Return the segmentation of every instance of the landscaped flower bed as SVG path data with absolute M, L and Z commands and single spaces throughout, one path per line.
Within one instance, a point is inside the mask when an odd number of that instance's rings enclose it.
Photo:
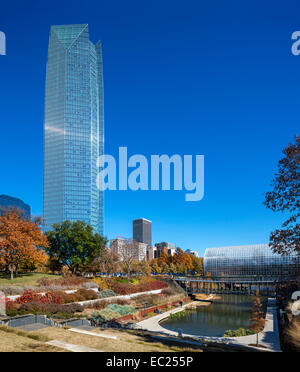
M 21 296 L 17 298 L 15 302 L 18 304 L 23 304 L 32 302 L 50 304 L 48 303 L 61 304 L 63 299 L 59 296 L 53 293 L 47 293 L 44 295 L 37 293 L 34 291 L 29 290 L 24 292 Z
M 124 295 L 136 293 L 156 290 L 163 289 L 168 287 L 167 283 L 150 278 L 144 278 L 142 279 L 137 281 L 133 283 L 129 283 L 125 281 L 124 282 L 116 280 L 112 281 L 111 286 L 112 290 L 118 294 L 120 295 Z
M 156 290 L 163 289 L 168 287 L 168 283 L 156 279 L 151 277 L 144 277 L 140 278 L 133 278 L 129 281 L 125 278 L 95 278 L 94 281 L 100 288 L 100 290 L 107 290 L 109 289 L 114 291 L 118 295 L 127 295 L 136 293 Z
M 61 298 L 61 303 L 64 304 L 93 300 L 98 299 L 98 296 L 96 292 L 92 290 L 89 290 L 81 288 L 82 289 L 79 289 L 75 292 L 71 293 L 67 293 L 62 291 L 58 291 L 50 292 L 53 296 L 56 296 Z
M 135 313 L 138 311 L 133 307 L 128 305 L 110 304 L 107 307 L 99 312 L 93 313 L 93 316 L 102 318 L 104 320 L 111 320 L 119 318 L 123 316 L 130 315 Z
M 72 277 L 52 278 L 46 277 L 38 280 L 38 285 L 39 287 L 43 287 L 58 286 L 63 288 L 67 287 L 71 287 L 76 288 L 80 287 L 85 283 L 89 281 L 88 279 L 80 277 Z
M 132 315 L 132 314 L 127 315 L 116 319 L 115 320 L 119 322 L 127 322 L 131 320 L 137 319 L 157 315 L 155 311 L 159 310 L 163 312 L 170 310 L 172 307 L 176 307 L 180 306 L 180 302 L 178 301 L 174 301 L 176 302 L 168 302 L 157 306 L 147 307 L 146 309 L 140 310 L 136 313 Z M 187 303 L 191 300 L 188 296 L 187 298 L 182 298 L 181 300 L 183 304 Z
M 76 312 L 81 312 L 85 309 L 80 305 L 76 304 L 76 302 L 98 299 L 98 295 L 92 290 L 80 289 L 72 294 L 68 294 L 64 292 L 50 292 L 43 294 L 36 293 L 35 291 L 25 291 L 24 294 L 19 297 L 14 301 L 6 300 L 6 311 L 9 316 L 21 315 L 31 313 L 35 314 L 39 313 L 48 314 L 54 314 L 61 313 L 72 314 Z
M 107 289 L 102 291 L 98 294 L 98 297 L 99 299 L 104 298 L 113 297 L 118 295 L 113 291 L 109 289 Z
M 183 296 L 169 288 L 167 283 L 151 278 L 131 279 L 129 283 L 126 278 L 105 280 L 105 289 L 98 293 L 94 291 L 81 288 L 75 292 L 67 293 L 64 291 L 49 291 L 43 294 L 30 290 L 25 292 L 14 301 L 7 301 L 7 315 L 12 316 L 30 314 L 44 314 L 50 317 L 63 318 L 67 318 L 80 315 L 90 317 L 92 311 L 96 312 L 101 319 L 110 320 L 130 316 L 134 316 L 147 302 L 147 307 L 164 303 L 177 300 Z M 162 293 L 140 295 L 131 299 L 127 299 L 113 298 L 118 295 L 126 295 L 133 294 L 141 292 L 157 290 L 162 289 Z M 73 279 L 67 283 L 79 284 L 79 282 Z M 42 284 L 51 284 L 48 279 Z M 66 283 L 60 280 L 61 284 Z M 84 304 L 77 304 L 79 301 Z
M 33 286 L 25 286 L 23 287 L 8 285 L 1 286 L 0 289 L 6 296 L 13 296 L 22 295 L 26 291 L 34 291 L 39 293 L 43 292 L 60 291 L 71 290 L 75 290 L 80 288 L 89 289 L 96 288 L 100 288 L 94 281 L 84 278 L 77 277 L 55 278 L 50 278 L 46 277 L 38 280 L 37 285 Z
M 66 318 L 70 318 L 74 316 L 74 313 L 81 313 L 85 308 L 78 304 L 69 304 L 67 305 L 51 303 L 31 302 L 28 303 L 18 304 L 16 302 L 8 301 L 7 303 L 6 312 L 8 316 L 13 316 L 31 314 L 41 314 L 46 315 L 49 317 L 62 318 L 62 319 Z

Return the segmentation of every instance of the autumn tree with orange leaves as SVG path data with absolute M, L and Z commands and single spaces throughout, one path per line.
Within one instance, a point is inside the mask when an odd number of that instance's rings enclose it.
M 174 263 L 182 270 L 179 270 L 186 273 L 189 271 L 193 269 L 193 262 L 190 255 L 182 251 L 182 249 L 178 247 L 177 249 L 176 247 L 176 253 L 173 258 Z
M 3 210 L 0 219 L 0 263 L 11 271 L 11 278 L 13 281 L 14 273 L 22 263 L 39 264 L 46 262 L 47 258 L 44 248 L 48 247 L 48 240 L 43 234 L 41 228 L 41 218 L 24 219 L 23 213 L 16 209 L 11 209 L 7 210 Z
M 198 257 L 192 256 L 187 253 L 182 251 L 183 250 L 177 247 L 175 255 L 169 255 L 167 252 L 167 247 L 162 252 L 159 258 L 153 259 L 150 264 L 153 272 L 158 273 L 165 273 L 169 272 L 174 273 L 186 273 L 192 271 L 197 274 L 203 275 L 203 259 Z

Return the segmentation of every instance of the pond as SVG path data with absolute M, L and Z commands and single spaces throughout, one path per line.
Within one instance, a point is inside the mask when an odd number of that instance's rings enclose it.
M 199 336 L 222 337 L 227 330 L 235 330 L 241 328 L 249 328 L 250 323 L 251 309 L 253 305 L 253 297 L 240 295 L 220 295 L 211 305 L 205 306 L 199 306 L 196 310 L 187 312 L 187 314 L 180 318 L 167 319 L 161 322 L 160 325 L 168 330 L 177 331 L 181 329 L 183 333 Z

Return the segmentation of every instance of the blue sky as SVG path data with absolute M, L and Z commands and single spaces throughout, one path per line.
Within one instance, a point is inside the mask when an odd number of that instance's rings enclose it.
M 262 204 L 283 149 L 299 131 L 300 107 L 300 58 L 291 54 L 291 34 L 300 28 L 300 4 L 296 1 L 242 1 L 216 1 L 212 2 L 167 0 L 137 1 L 107 0 L 87 1 L 12 1 L 1 4 L 0 29 L 7 34 L 7 56 L 0 56 L 0 124 L 1 128 L 0 165 L 0 193 L 19 197 L 31 205 L 34 214 L 42 214 L 43 150 L 43 110 L 46 61 L 50 24 L 89 23 L 91 41 L 103 40 L 105 97 L 105 153 L 117 155 L 119 146 L 127 146 L 129 154 L 145 154 L 148 158 L 152 154 L 203 154 L 205 158 L 205 196 L 201 202 L 185 202 L 184 191 L 138 191 L 110 191 L 106 193 L 105 208 L 105 231 L 108 238 L 132 235 L 132 218 L 144 217 L 153 221 L 153 242 L 170 241 L 185 249 L 199 250 L 200 255 L 208 247 L 268 242 L 269 232 L 280 225 L 284 217 L 267 210 Z

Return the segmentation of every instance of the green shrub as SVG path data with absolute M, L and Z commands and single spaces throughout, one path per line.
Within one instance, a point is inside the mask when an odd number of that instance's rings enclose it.
M 106 308 L 102 310 L 98 313 L 99 316 L 105 320 L 111 320 L 116 319 L 120 317 L 120 314 L 118 313 L 112 312 L 110 309 Z
M 254 333 L 249 329 L 240 328 L 236 330 L 228 330 L 224 333 L 223 337 L 240 337 L 244 336 L 253 335 Z
M 120 318 L 120 317 L 136 313 L 136 309 L 128 305 L 109 304 L 105 309 L 101 310 L 97 315 L 106 320 L 110 320 Z
M 107 289 L 102 291 L 98 294 L 98 298 L 105 298 L 117 296 L 117 295 L 113 290 Z
M 116 313 L 119 313 L 121 317 L 122 316 L 123 316 L 135 313 L 136 311 L 136 309 L 128 305 L 110 304 L 106 307 L 110 310 Z
M 183 318 L 190 314 L 193 310 L 185 310 L 175 313 L 172 314 L 172 312 L 169 316 L 169 319 L 178 319 Z

